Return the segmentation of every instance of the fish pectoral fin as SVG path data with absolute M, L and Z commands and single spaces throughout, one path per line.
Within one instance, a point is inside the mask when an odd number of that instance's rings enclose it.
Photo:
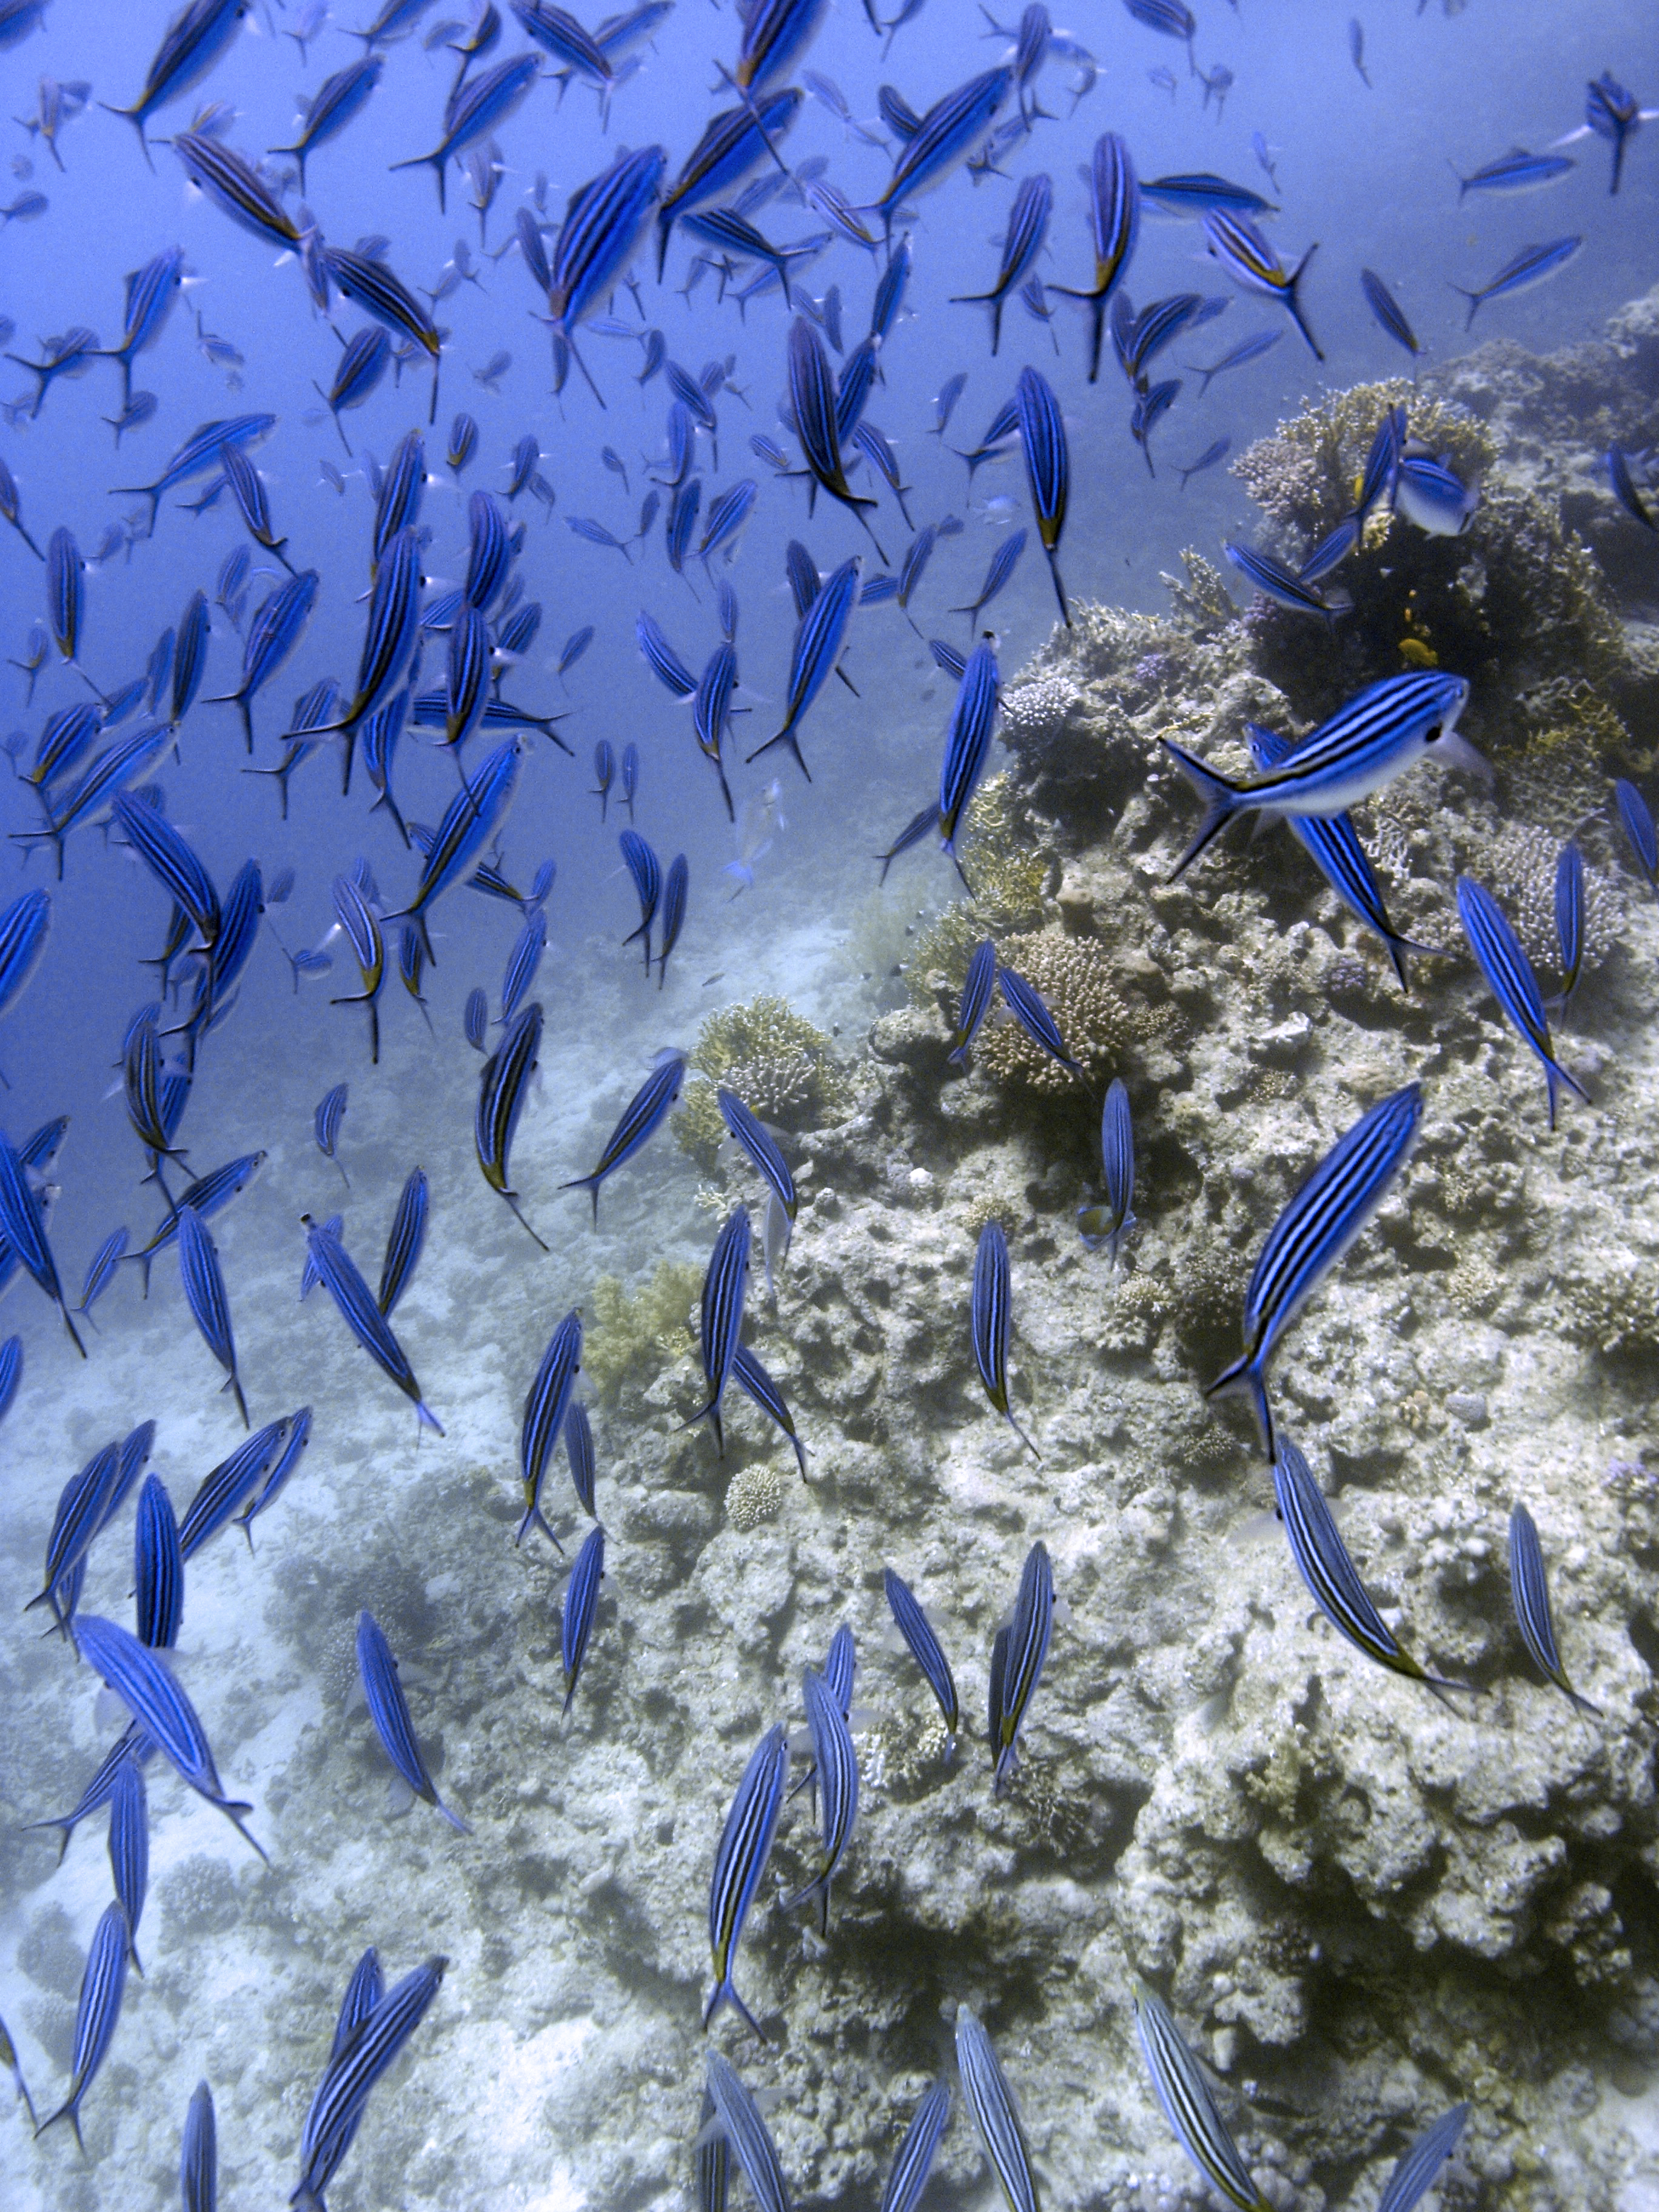
M 1490 763 L 1459 732 L 1445 731 L 1436 739 L 1431 750 L 1430 757 L 1472 775 L 1489 787 L 1494 783 L 1494 771 Z

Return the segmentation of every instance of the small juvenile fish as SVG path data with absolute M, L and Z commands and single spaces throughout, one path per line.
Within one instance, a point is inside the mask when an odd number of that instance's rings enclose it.
M 480 1053 L 484 1051 L 488 1018 L 488 997 L 481 987 L 475 987 L 469 994 L 464 1008 L 464 1030 L 467 1042 Z
M 962 612 L 968 616 L 971 635 L 984 608 L 999 595 L 1008 582 L 1025 548 L 1027 532 L 1022 526 L 998 545 L 988 564 L 986 577 L 974 602 L 948 610 L 951 612 Z
M 1013 2097 L 986 2031 L 973 2011 L 964 2004 L 957 2011 L 955 2030 L 956 2053 L 963 2091 L 1011 2212 L 1040 2212 L 1036 2179 Z M 1143 0 L 1127 0 L 1132 12 L 1148 21 L 1143 11 Z
M 731 2002 L 763 2044 L 767 2040 L 734 1987 L 733 1974 L 744 1923 L 763 1878 L 781 1811 L 789 1758 L 786 1729 L 781 1723 L 771 1728 L 751 1754 L 726 1818 L 715 1856 L 710 1888 L 708 1923 L 715 1985 L 702 2017 L 705 2031 L 723 2002 Z
M 1546 1077 L 1550 1129 L 1555 1128 L 1558 1096 L 1563 1084 L 1588 1103 L 1589 1093 L 1554 1057 L 1546 1012 L 1530 961 L 1492 896 L 1471 878 L 1459 877 L 1455 888 L 1459 915 L 1471 947 L 1503 1012 L 1543 1064 Z
M 960 1717 L 957 1692 L 948 1660 L 914 1591 L 892 1569 L 884 1569 L 884 1588 L 895 1623 L 939 1704 L 947 1733 L 946 1758 L 951 1755 Z
M 357 1663 L 371 1718 L 388 1758 L 415 1796 L 431 1805 L 460 1833 L 471 1834 L 471 1827 L 443 1803 L 433 1783 L 416 1739 L 398 1674 L 398 1662 L 382 1631 L 368 1610 L 359 1614 L 356 1640 Z
M 1273 1477 L 1279 1516 L 1284 1525 L 1294 1564 L 1321 1611 L 1346 1639 L 1378 1664 L 1439 1692 L 1449 1689 L 1468 1690 L 1471 1686 L 1432 1675 L 1404 1651 L 1377 1612 L 1356 1570 L 1327 1503 L 1297 1447 L 1287 1437 L 1280 1437 L 1274 1461 Z
M 1263 1377 L 1273 1348 L 1313 1291 L 1369 1220 L 1397 1174 L 1420 1123 L 1423 1103 L 1420 1086 L 1413 1083 L 1376 1103 L 1339 1139 L 1285 1206 L 1265 1241 L 1245 1291 L 1243 1322 L 1247 1351 L 1206 1389 L 1206 1398 L 1242 1391 L 1252 1400 L 1267 1456 L 1277 1459 L 1275 1432 Z
M 1512 1602 L 1517 1624 L 1528 1656 L 1548 1680 L 1561 1690 L 1577 1709 L 1601 1717 L 1601 1709 L 1577 1692 L 1568 1678 L 1559 1654 L 1550 1605 L 1544 1559 L 1537 1528 L 1526 1505 L 1517 1501 L 1512 1509 L 1509 1527 L 1508 1552 Z
M 561 1617 L 561 1653 L 567 1692 L 561 1716 L 567 1717 L 575 1693 L 594 1621 L 600 1584 L 604 1572 L 605 1539 L 603 1528 L 596 1525 L 581 1546 L 568 1577 Z

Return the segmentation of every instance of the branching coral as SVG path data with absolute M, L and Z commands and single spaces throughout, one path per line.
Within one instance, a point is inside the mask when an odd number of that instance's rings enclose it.
M 1036 847 L 1006 774 L 990 779 L 976 795 L 969 817 L 963 858 L 963 871 L 971 888 L 969 897 L 947 907 L 918 938 L 907 974 L 913 996 L 923 1006 L 933 1005 L 941 976 L 947 989 L 959 990 L 972 950 L 981 939 L 1030 929 L 1042 918 L 1044 895 L 1053 871 L 1051 858 Z
M 1391 379 L 1331 394 L 1317 407 L 1285 422 L 1248 448 L 1231 466 L 1253 498 L 1276 523 L 1310 541 L 1332 528 L 1353 507 L 1355 492 L 1374 434 L 1388 409 L 1399 404 L 1407 407 L 1411 434 L 1448 459 L 1460 476 L 1480 477 L 1496 459 L 1491 437 L 1472 415 L 1460 407 L 1429 398 L 1405 379 Z
M 688 1320 L 701 1288 L 701 1274 L 694 1266 L 664 1260 L 631 1298 L 617 1276 L 600 1276 L 593 1285 L 583 1346 L 583 1370 L 601 1397 L 614 1402 L 626 1380 L 647 1385 L 691 1346 Z
M 849 1105 L 850 1088 L 828 1036 L 797 1014 L 779 997 L 765 996 L 721 1010 L 705 1019 L 691 1058 L 693 1066 L 713 1081 L 690 1086 L 673 1124 L 680 1146 L 704 1170 L 712 1171 L 725 1130 L 714 1094 L 716 1083 L 732 1089 L 761 1119 L 793 1130 L 819 1126 L 841 1117 Z
M 1117 1068 L 1139 1034 L 1137 1018 L 1115 987 L 1105 948 L 1097 939 L 1071 938 L 1053 931 L 1006 939 L 999 945 L 999 959 L 1036 988 L 1057 1024 L 1072 1056 L 1090 1072 Z M 975 1047 L 978 1066 L 995 1081 L 1018 1081 L 1030 1088 L 1052 1094 L 1069 1090 L 1076 1079 L 1029 1037 L 1013 1019 L 988 1022 Z

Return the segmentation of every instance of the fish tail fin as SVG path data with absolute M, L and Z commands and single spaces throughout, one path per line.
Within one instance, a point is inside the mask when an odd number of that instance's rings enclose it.
M 1466 331 L 1471 327 L 1482 297 L 1479 293 L 1469 291 L 1461 286 L 1452 285 L 1449 287 L 1469 301 L 1468 313 L 1466 320 Z
M 1249 1397 L 1267 1457 L 1271 1461 L 1276 1455 L 1276 1435 L 1264 1382 L 1253 1354 L 1246 1355 L 1224 1370 L 1202 1393 L 1206 1401 L 1221 1395 L 1244 1395 Z
M 1172 883 L 1179 879 L 1241 809 L 1239 787 L 1208 767 L 1173 741 L 1164 738 L 1159 742 L 1206 803 L 1207 811 L 1195 836 L 1166 881 Z
M 60 1307 L 66 1328 L 78 1352 L 84 1361 L 88 1357 L 86 1348 L 76 1329 L 68 1308 L 60 1301 Z
M 1326 357 L 1315 338 L 1302 311 L 1299 295 L 1299 286 L 1308 267 L 1318 248 L 1319 241 L 1315 241 L 1306 251 L 1288 279 L 1286 302 L 1293 319 L 1316 360 L 1322 363 Z
M 1551 1056 L 1545 1055 L 1545 1066 L 1549 1099 L 1549 1119 L 1552 1130 L 1555 1127 L 1558 1099 L 1562 1087 L 1569 1088 L 1582 1102 L 1590 1103 L 1589 1094 L 1583 1085 L 1569 1070 Z
M 456 1814 L 441 1801 L 434 1796 L 434 1808 L 453 1827 L 463 1835 L 471 1836 L 474 1832 L 471 1825 Z
M 222 1812 L 264 1863 L 270 1864 L 269 1855 L 243 1824 L 254 1809 L 252 1804 L 244 1802 L 211 1798 L 208 1801 Z
M 1033 1455 L 1039 1464 L 1042 1464 L 1042 1455 L 1011 1412 L 1004 1407 L 1004 1417 L 1010 1426 Z
M 148 167 L 154 174 L 154 165 L 144 126 L 144 119 L 139 107 L 120 108 L 101 101 L 98 105 L 107 112 L 130 121 L 137 131 Z

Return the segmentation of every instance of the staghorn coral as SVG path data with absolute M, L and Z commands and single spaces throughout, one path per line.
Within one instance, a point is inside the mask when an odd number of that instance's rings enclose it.
M 633 1381 L 644 1389 L 690 1346 L 689 1317 L 700 1291 L 702 1276 L 696 1266 L 664 1260 L 631 1298 L 617 1276 L 605 1275 L 595 1280 L 590 1303 L 591 1319 L 583 1334 L 583 1370 L 602 1399 L 615 1403 L 625 1382 Z
M 763 1120 L 793 1130 L 823 1125 L 840 1117 L 850 1104 L 850 1085 L 827 1036 L 797 1014 L 781 998 L 763 995 L 746 1004 L 726 1007 L 704 1020 L 691 1061 L 711 1082 L 690 1085 L 672 1124 L 681 1148 L 702 1169 L 712 1173 L 725 1131 L 715 1096 L 715 1085 L 729 1086 Z
M 1013 937 L 999 945 L 999 958 L 1037 988 L 1053 1015 L 1072 1055 L 1088 1071 L 1116 1068 L 1142 1030 L 1138 1018 L 1115 987 L 1105 948 L 1097 939 L 1069 938 L 1054 931 Z M 1071 1091 L 1076 1079 L 1039 1048 L 1012 1018 L 989 1022 L 981 1030 L 975 1053 L 982 1072 L 998 1082 L 1015 1081 L 1050 1095 Z
M 1498 898 L 1540 975 L 1553 974 L 1560 957 L 1554 917 L 1554 884 L 1561 844 L 1548 830 L 1525 823 L 1504 823 L 1490 841 L 1482 872 L 1485 882 Z M 1584 938 L 1582 971 L 1586 975 L 1601 963 L 1617 939 L 1624 924 L 1624 897 L 1616 878 L 1599 867 L 1586 867 Z
M 1335 526 L 1353 507 L 1355 490 L 1378 424 L 1389 407 L 1402 404 L 1408 409 L 1411 434 L 1445 457 L 1461 475 L 1480 477 L 1491 467 L 1497 453 L 1488 432 L 1465 407 L 1425 398 L 1420 388 L 1402 378 L 1353 386 L 1330 395 L 1316 407 L 1285 422 L 1248 447 L 1231 466 L 1257 504 L 1279 525 L 1304 539 L 1315 539 Z

